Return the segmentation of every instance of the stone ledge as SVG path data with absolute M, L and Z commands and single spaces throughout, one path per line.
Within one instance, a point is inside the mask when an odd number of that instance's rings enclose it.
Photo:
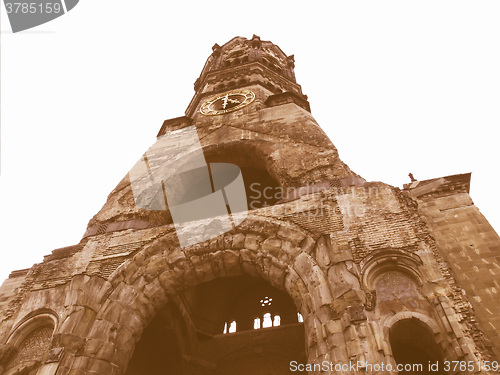
M 157 137 L 159 137 L 165 134 L 166 134 L 167 130 L 177 130 L 191 125 L 193 121 L 190 117 L 186 116 L 182 116 L 177 118 L 169 119 L 164 121 L 161 128 L 157 135 Z
M 44 261 L 49 261 L 59 259 L 63 259 L 71 256 L 82 249 L 84 246 L 84 244 L 80 243 L 79 244 L 66 247 L 60 248 L 53 250 L 51 254 L 44 256 Z
M 281 105 L 289 103 L 293 103 L 306 110 L 311 113 L 309 102 L 307 100 L 292 92 L 284 92 L 279 94 L 269 96 L 265 102 L 268 107 L 272 107 Z
M 439 178 L 421 181 L 415 181 L 410 184 L 404 184 L 403 186 L 404 190 L 408 190 L 413 197 L 418 198 L 431 194 L 438 197 L 441 196 L 453 195 L 459 193 L 469 193 L 470 189 L 470 185 L 471 173 L 467 173 L 465 174 L 452 175 Z
M 25 269 L 17 270 L 13 271 L 10 273 L 8 278 L 13 278 L 22 277 L 27 275 L 31 268 L 29 269 Z
M 122 221 L 106 223 L 95 225 L 88 228 L 83 236 L 84 240 L 87 237 L 94 236 L 100 234 L 108 233 L 118 231 L 129 229 L 144 229 L 153 227 L 158 226 L 144 220 L 128 220 L 126 221 Z

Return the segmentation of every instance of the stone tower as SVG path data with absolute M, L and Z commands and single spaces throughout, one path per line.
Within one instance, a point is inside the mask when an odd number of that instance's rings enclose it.
M 410 183 L 402 190 L 380 182 L 366 182 L 339 159 L 338 152 L 311 115 L 308 101 L 294 77 L 294 58 L 283 53 L 279 47 L 254 35 L 251 39 L 236 37 L 222 46 L 216 44 L 195 84 L 195 93 L 184 116 L 164 121 L 154 144 L 111 193 L 102 209 L 91 219 L 80 244 L 55 250 L 30 269 L 12 272 L 0 289 L 0 374 L 70 375 L 208 374 L 370 373 L 397 374 L 397 365 L 424 365 L 398 372 L 417 374 L 494 373 L 500 353 L 500 305 L 496 298 L 500 288 L 500 239 L 469 197 L 470 173 Z M 461 361 L 459 367 L 446 369 L 446 361 Z M 439 371 L 429 371 L 428 364 L 438 362 Z

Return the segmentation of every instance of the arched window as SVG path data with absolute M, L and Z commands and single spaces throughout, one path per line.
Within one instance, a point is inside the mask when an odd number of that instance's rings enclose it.
M 260 299 L 259 303 L 261 307 L 261 316 L 256 317 L 254 320 L 254 329 L 256 329 L 280 326 L 281 322 L 281 316 L 278 314 L 272 314 L 268 311 L 271 307 L 273 299 L 267 296 L 263 297 L 265 298 Z
M 280 321 L 281 321 L 280 315 L 275 315 L 273 319 L 273 326 L 275 326 L 275 327 L 280 325 Z
M 57 318 L 51 313 L 42 312 L 26 320 L 19 324 L 10 336 L 7 343 L 11 345 L 16 349 L 15 353 L 5 366 L 5 370 L 8 375 L 9 370 L 21 373 L 33 371 L 40 366 L 51 346 L 52 338 L 57 322 Z
M 303 321 L 303 317 L 298 311 L 297 314 L 297 318 L 299 323 L 302 323 Z
M 386 314 L 395 311 L 397 312 L 409 309 L 420 309 L 425 310 L 428 304 L 428 302 L 422 297 L 420 295 L 416 280 L 408 274 L 397 270 L 389 270 L 379 275 L 376 280 L 375 285 L 375 289 L 377 298 L 376 307 L 381 313 Z
M 261 327 L 261 318 L 255 318 L 254 321 L 254 329 L 260 329 Z
M 247 290 L 235 300 L 233 307 L 228 314 L 228 319 L 225 323 L 224 333 L 231 333 L 235 331 L 253 330 L 282 326 L 284 324 L 291 324 L 301 322 L 302 316 L 296 311 L 294 306 L 286 295 L 264 283 L 260 282 L 253 287 Z M 233 323 L 233 330 L 229 329 Z
M 271 313 L 265 313 L 263 317 L 263 322 L 262 327 L 265 328 L 272 327 L 272 322 L 273 322 L 271 318 Z

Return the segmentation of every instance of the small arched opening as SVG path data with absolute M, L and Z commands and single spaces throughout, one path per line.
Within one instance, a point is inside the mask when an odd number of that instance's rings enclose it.
M 429 365 L 438 363 L 439 371 L 443 373 L 443 362 L 444 358 L 440 347 L 435 341 L 433 332 L 423 323 L 418 318 L 408 318 L 396 322 L 390 329 L 389 337 L 394 359 L 398 365 L 399 375 L 408 375 L 412 374 L 432 375 L 436 373 Z

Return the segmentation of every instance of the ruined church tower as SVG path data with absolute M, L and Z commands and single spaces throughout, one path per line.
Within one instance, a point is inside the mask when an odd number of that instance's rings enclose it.
M 500 239 L 469 197 L 470 173 L 412 182 L 401 189 L 379 182 L 367 182 L 340 160 L 337 150 L 312 116 L 308 100 L 294 76 L 294 56 L 287 56 L 278 46 L 255 35 L 250 39 L 236 37 L 221 46 L 216 43 L 194 86 L 195 94 L 183 116 L 164 121 L 153 145 L 110 194 L 102 209 L 92 218 L 79 244 L 55 250 L 32 268 L 12 272 L 0 289 L 0 375 L 174 375 L 335 374 L 464 374 L 497 372 L 500 355 Z

